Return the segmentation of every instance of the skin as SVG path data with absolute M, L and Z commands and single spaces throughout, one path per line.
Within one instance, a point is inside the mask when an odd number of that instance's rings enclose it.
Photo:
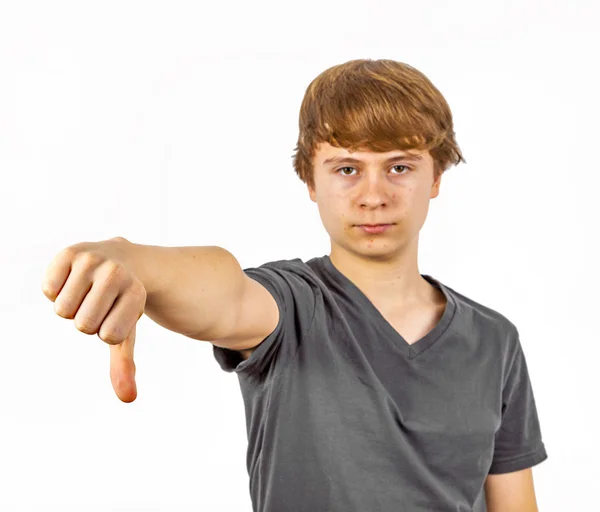
M 444 301 L 443 294 L 421 277 L 418 267 L 418 245 L 419 233 L 426 219 L 430 200 L 438 196 L 442 176 L 434 177 L 434 161 L 427 150 L 400 150 L 381 153 L 365 150 L 351 153 L 344 148 L 338 148 L 324 142 L 318 145 L 313 160 L 314 188 L 307 184 L 310 199 L 317 204 L 321 219 L 331 241 L 330 259 L 335 266 L 358 286 L 382 312 L 391 318 L 399 318 L 417 310 L 432 308 L 439 310 Z M 382 234 L 367 234 L 356 224 L 396 223 L 392 228 Z M 351 157 L 359 159 L 361 163 L 324 163 L 330 157 Z M 385 163 L 388 158 L 404 155 L 416 155 L 422 157 L 420 161 L 397 161 Z

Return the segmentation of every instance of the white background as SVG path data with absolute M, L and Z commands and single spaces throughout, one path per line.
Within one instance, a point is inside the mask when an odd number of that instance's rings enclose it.
M 356 58 L 389 58 L 409 63 L 426 74 L 445 96 L 454 114 L 456 136 L 467 162 L 447 171 L 421 234 L 419 268 L 467 296 L 504 314 L 518 327 L 527 360 L 549 459 L 533 469 L 540 511 L 590 510 L 597 505 L 598 459 L 598 276 L 599 102 L 597 8 L 593 2 L 502 1 L 357 2 L 337 2 L 133 2 L 2 2 L 0 9 L 0 214 L 1 222 L 0 511 L 41 511 L 250 511 L 244 410 L 236 375 L 223 372 L 213 358 L 211 345 L 166 330 L 145 316 L 138 323 L 136 349 L 138 399 L 129 405 L 119 401 L 109 381 L 109 346 L 56 315 L 40 287 L 47 266 L 59 250 L 74 243 L 123 236 L 136 243 L 159 245 L 221 245 L 235 254 L 244 268 L 283 258 L 309 258 L 329 253 L 329 240 L 308 192 L 291 168 L 299 106 L 308 83 L 327 67 Z

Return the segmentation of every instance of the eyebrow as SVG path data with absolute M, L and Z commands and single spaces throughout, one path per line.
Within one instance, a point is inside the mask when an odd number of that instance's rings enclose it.
M 323 163 L 323 165 L 331 163 L 341 164 L 342 163 L 346 163 L 359 164 L 364 163 L 360 160 L 355 158 L 349 157 L 333 157 L 326 159 Z M 405 155 L 400 155 L 389 158 L 383 164 L 388 164 L 392 162 L 399 161 L 422 161 L 423 157 L 421 155 L 417 155 L 403 154 Z

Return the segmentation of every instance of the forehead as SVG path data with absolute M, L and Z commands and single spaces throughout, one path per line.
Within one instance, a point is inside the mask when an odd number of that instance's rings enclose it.
M 366 163 L 370 162 L 374 163 L 387 161 L 391 158 L 405 156 L 418 158 L 422 161 L 427 161 L 430 157 L 428 150 L 416 150 L 418 149 L 403 150 L 399 149 L 386 152 L 377 152 L 365 148 L 352 152 L 345 148 L 336 147 L 326 142 L 321 142 L 316 147 L 314 159 L 315 165 L 326 165 L 328 159 L 339 158 L 351 158 L 362 161 Z

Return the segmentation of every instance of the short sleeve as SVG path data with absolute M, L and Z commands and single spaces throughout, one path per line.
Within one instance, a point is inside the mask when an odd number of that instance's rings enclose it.
M 314 281 L 311 268 L 299 259 L 266 263 L 260 267 L 243 269 L 246 275 L 263 285 L 272 295 L 279 309 L 279 321 L 273 332 L 265 338 L 247 360 L 244 360 L 239 352 L 213 345 L 213 355 L 224 371 L 247 375 L 252 374 L 264 375 L 268 373 L 278 374 L 294 356 L 304 336 L 312 324 L 316 304 Z
M 532 386 L 530 381 L 526 359 L 517 333 L 515 347 L 508 368 L 502 394 L 502 411 L 501 424 L 495 435 L 495 443 L 493 460 L 489 472 L 491 474 L 508 473 L 528 468 L 540 463 L 548 458 L 541 432 Z

